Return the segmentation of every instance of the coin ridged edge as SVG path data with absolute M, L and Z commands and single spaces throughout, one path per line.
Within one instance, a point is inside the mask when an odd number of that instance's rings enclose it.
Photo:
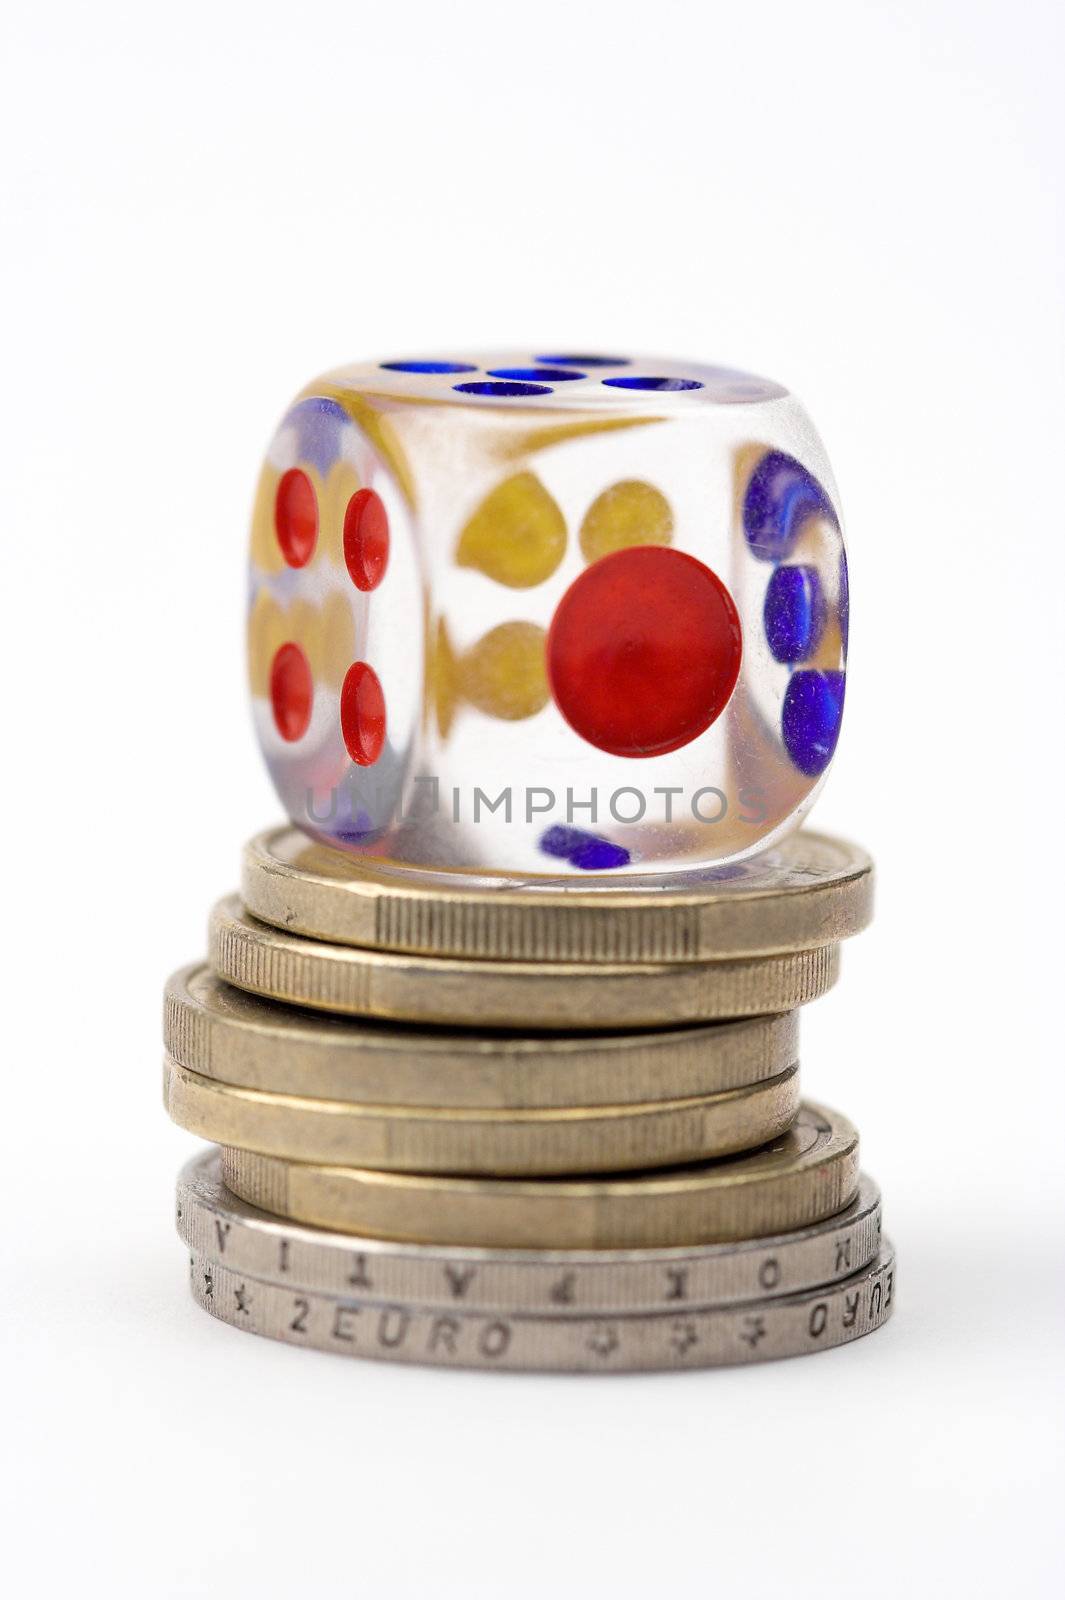
M 757 1163 L 758 1152 L 700 1166 L 606 1178 L 483 1179 L 390 1173 L 328 1164 L 297 1162 L 222 1146 L 222 1175 L 226 1186 L 253 1206 L 311 1226 L 421 1243 L 554 1249 L 621 1249 L 720 1242 L 767 1235 L 809 1225 L 842 1211 L 857 1194 L 859 1175 L 858 1135 L 847 1119 L 806 1102 L 796 1122 L 819 1123 L 828 1143 L 797 1154 L 793 1165 L 773 1170 Z
M 339 857 L 346 874 L 342 880 L 293 865 L 272 852 L 272 842 L 292 829 L 274 828 L 255 836 L 244 848 L 241 892 L 251 914 L 284 931 L 340 944 L 388 951 L 475 959 L 583 963 L 697 962 L 775 954 L 837 942 L 864 930 L 872 916 L 873 866 L 868 854 L 850 843 L 815 834 L 798 836 L 835 847 L 853 858 L 832 880 L 726 896 L 713 889 L 654 895 L 614 888 L 598 902 L 579 884 L 564 890 L 523 892 L 519 887 L 479 892 L 442 886 L 432 889 L 384 882 L 367 864 L 360 879 L 357 858 Z M 331 854 L 327 847 L 308 840 L 308 848 Z
M 540 1176 L 650 1169 L 733 1155 L 774 1140 L 789 1128 L 799 1108 L 799 1069 L 793 1065 L 771 1079 L 705 1096 L 618 1106 L 548 1108 L 544 1110 L 377 1106 L 252 1090 L 205 1077 L 164 1059 L 164 1104 L 173 1121 L 200 1137 L 286 1159 L 402 1172 L 510 1176 Z
M 423 1022 L 488 1026 L 587 1029 L 731 1019 L 794 1008 L 821 996 L 835 983 L 839 968 L 839 945 L 733 961 L 596 968 L 571 964 L 481 962 L 357 949 L 285 934 L 243 912 L 237 897 L 229 897 L 214 907 L 209 923 L 209 960 L 219 977 L 262 996 L 332 1012 Z
M 584 1033 L 492 1034 L 385 1025 L 295 1011 L 275 1001 L 230 987 L 200 962 L 173 973 L 166 986 L 163 1035 L 166 1054 L 192 1072 L 265 1092 L 289 1093 L 295 1085 L 316 1097 L 384 1104 L 536 1109 L 619 1104 L 707 1095 L 765 1080 L 793 1065 L 798 1058 L 798 1011 L 591 1037 Z M 250 1009 L 246 1015 L 215 1011 L 191 986 L 203 977 Z

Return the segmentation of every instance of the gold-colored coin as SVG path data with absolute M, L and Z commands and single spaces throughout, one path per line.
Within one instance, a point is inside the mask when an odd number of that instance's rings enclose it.
M 728 1155 L 768 1143 L 788 1129 L 799 1108 L 798 1068 L 794 1067 L 767 1082 L 696 1099 L 638 1105 L 528 1111 L 379 1106 L 260 1092 L 203 1078 L 168 1060 L 164 1065 L 164 1102 L 172 1119 L 188 1131 L 215 1142 L 299 1161 L 362 1166 L 401 1172 L 520 1176 L 646 1170 Z
M 557 1178 L 518 1180 L 417 1176 L 284 1160 L 224 1147 L 223 1177 L 230 1190 L 249 1203 L 292 1220 L 372 1237 L 446 1245 L 546 1249 L 627 1249 L 722 1242 L 761 1237 L 805 1226 L 840 1212 L 855 1196 L 858 1185 L 858 1136 L 852 1125 L 837 1113 L 805 1103 L 790 1130 L 767 1147 L 736 1157 L 651 1174 L 584 1180 Z
M 201 964 L 177 972 L 166 986 L 163 1041 L 169 1057 L 196 1074 L 254 1090 L 384 1106 L 481 1107 L 494 1110 L 608 1106 L 699 1097 L 762 1082 L 792 1067 L 798 1059 L 798 1011 L 694 1027 L 635 1033 L 521 1035 L 405 1027 L 311 1013 L 259 998 L 223 982 Z
M 252 915 L 288 932 L 366 948 L 482 959 L 607 963 L 708 961 L 798 951 L 838 942 L 864 929 L 872 914 L 873 868 L 867 853 L 849 843 L 801 830 L 754 860 L 685 879 L 683 888 L 666 888 L 599 875 L 562 887 L 558 879 L 543 879 L 521 887 L 486 874 L 477 888 L 456 882 L 455 875 L 393 866 L 348 854 L 313 841 L 298 828 L 287 826 L 257 835 L 245 848 L 241 892 Z
M 789 1010 L 827 992 L 838 976 L 838 945 L 753 959 L 656 965 L 609 963 L 596 967 L 550 962 L 473 961 L 356 949 L 286 934 L 251 917 L 233 896 L 214 907 L 209 926 L 209 959 L 221 978 L 259 995 L 327 1011 L 420 1023 L 440 1023 L 457 1026 L 576 1030 L 664 1025 L 735 1018 Z

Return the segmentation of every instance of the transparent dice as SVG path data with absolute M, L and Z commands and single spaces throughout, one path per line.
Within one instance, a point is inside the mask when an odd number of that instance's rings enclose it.
M 248 632 L 255 725 L 274 781 L 292 821 L 331 844 L 410 868 L 525 878 L 575 876 L 590 883 L 716 871 L 765 848 L 799 822 L 818 792 L 837 744 L 844 699 L 849 597 L 838 505 L 824 449 L 799 403 L 778 384 L 727 369 L 609 354 L 523 353 L 380 361 L 342 368 L 311 384 L 285 415 L 266 456 L 253 513 Z

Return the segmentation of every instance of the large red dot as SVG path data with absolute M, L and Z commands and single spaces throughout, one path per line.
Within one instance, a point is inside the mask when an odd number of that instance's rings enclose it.
M 299 645 L 288 641 L 278 649 L 273 658 L 270 675 L 269 690 L 275 725 L 282 738 L 289 742 L 298 741 L 306 732 L 312 714 L 314 689 L 312 672 L 307 657 Z
M 348 670 L 341 691 L 340 705 L 341 729 L 345 745 L 352 761 L 361 766 L 372 765 L 380 756 L 386 736 L 386 711 L 383 691 L 377 675 L 369 665 L 360 661 L 353 664 Z
M 381 582 L 387 566 L 389 554 L 389 523 L 386 509 L 379 495 L 371 489 L 363 488 L 354 494 L 348 504 L 344 518 L 343 541 L 345 562 L 352 581 L 361 591 L 371 591 Z
M 737 610 L 727 588 L 707 566 L 689 555 L 669 548 L 642 546 L 618 551 L 595 562 L 572 584 L 557 608 L 547 639 L 548 673 L 553 697 L 570 726 L 588 742 L 615 755 L 637 758 L 656 756 L 684 746 L 706 730 L 725 708 L 737 681 L 742 653 L 742 634 Z
M 296 569 L 306 565 L 314 551 L 318 534 L 318 508 L 314 487 L 306 474 L 297 467 L 284 472 L 278 484 L 275 501 L 275 529 L 280 548 L 287 565 Z

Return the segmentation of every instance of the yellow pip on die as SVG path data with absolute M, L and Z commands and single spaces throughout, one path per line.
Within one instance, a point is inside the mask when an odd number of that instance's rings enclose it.
M 814 799 L 835 750 L 843 710 L 849 595 L 840 519 L 826 454 L 802 407 L 781 385 L 736 371 L 656 358 L 547 352 L 378 361 L 341 368 L 310 384 L 285 415 L 267 452 L 253 513 L 248 630 L 254 718 L 270 772 L 291 820 L 334 846 L 416 868 L 514 876 L 675 875 L 738 863 L 795 827 Z

